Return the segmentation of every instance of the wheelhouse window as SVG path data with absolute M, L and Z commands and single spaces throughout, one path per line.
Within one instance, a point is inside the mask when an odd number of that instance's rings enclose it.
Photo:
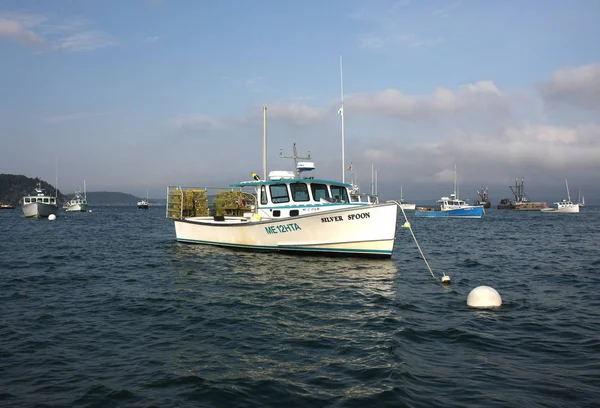
M 292 196 L 292 200 L 296 202 L 305 202 L 310 200 L 308 189 L 306 183 L 302 183 L 301 182 L 297 183 L 294 183 L 290 184 L 290 187 Z
M 286 184 L 275 184 L 269 186 L 271 198 L 272 203 L 286 203 L 290 201 L 290 200 Z
M 328 185 L 316 183 L 311 183 L 311 189 L 314 201 L 318 201 L 322 198 L 327 199 L 325 200 L 329 199 L 329 194 L 327 186 Z
M 265 185 L 261 185 L 261 204 L 265 205 L 269 202 L 268 201 L 267 193 Z
M 45 203 L 49 203 L 49 198 L 44 198 L 43 201 Z
M 26 203 L 30 203 L 30 198 L 29 197 L 25 197 L 24 202 Z
M 343 186 L 335 185 L 331 185 L 331 194 L 334 199 L 338 202 L 349 202 L 346 188 Z

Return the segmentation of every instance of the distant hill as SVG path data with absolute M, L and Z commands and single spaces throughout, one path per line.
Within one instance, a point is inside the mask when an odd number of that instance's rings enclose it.
M 23 175 L 5 174 L 0 174 L 0 202 L 4 204 L 18 205 L 23 196 L 29 195 L 34 193 L 37 183 L 41 183 L 41 188 L 45 189 L 47 194 L 55 195 L 55 187 L 47 182 L 38 178 L 30 178 Z M 66 197 L 58 190 L 57 194 L 59 203 L 60 202 L 66 201 Z
M 0 174 L 0 203 L 7 204 L 18 205 L 22 197 L 34 193 L 37 183 L 41 183 L 41 187 L 53 196 L 56 188 L 45 181 L 38 178 L 30 178 L 23 175 L 4 174 Z M 118 192 L 86 192 L 88 202 L 90 206 L 134 206 L 142 199 L 131 194 Z M 68 200 L 73 197 L 74 194 L 63 195 L 58 189 L 58 201 L 61 206 Z M 150 200 L 149 205 L 165 205 L 165 199 Z

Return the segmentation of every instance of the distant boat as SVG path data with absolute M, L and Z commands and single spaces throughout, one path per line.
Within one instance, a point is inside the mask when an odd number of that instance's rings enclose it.
M 567 180 L 565 179 L 566 186 L 567 192 L 567 200 L 563 199 L 563 200 L 559 202 L 555 202 L 553 207 L 545 208 L 541 209 L 542 212 L 547 213 L 579 213 L 580 209 L 579 204 L 573 203 L 571 200 Z
M 15 209 L 15 206 L 10 204 L 0 204 L 0 209 Z
M 469 205 L 464 200 L 460 200 L 457 195 L 456 167 L 455 165 L 454 186 L 454 192 L 448 197 L 441 197 L 441 199 L 437 201 L 440 204 L 439 209 L 424 207 L 418 207 L 415 212 L 415 217 L 438 217 L 461 218 L 481 218 L 485 212 L 483 206 L 479 205 Z
M 63 208 L 69 212 L 85 212 L 87 209 L 87 199 L 85 185 L 85 180 L 84 183 L 84 194 L 82 195 L 78 187 L 75 191 L 74 197 L 65 204 Z
M 525 193 L 524 186 L 524 181 L 522 177 L 520 181 L 516 178 L 514 186 L 509 186 L 514 196 L 514 202 L 507 198 L 502 199 L 500 203 L 497 207 L 497 209 L 505 209 L 523 211 L 537 211 L 548 207 L 545 202 L 534 202 L 529 199 Z
M 46 194 L 45 190 L 41 188 L 41 183 L 38 183 L 34 194 L 23 197 L 22 206 L 23 215 L 27 218 L 36 218 L 47 217 L 50 215 L 56 215 L 58 211 L 57 199 L 56 195 L 53 197 Z
M 488 198 L 488 189 L 482 185 L 481 190 L 482 191 L 477 191 L 479 198 L 475 203 L 475 205 L 480 205 L 484 207 L 485 208 L 490 208 L 491 204 Z
M 147 192 L 147 196 L 145 199 L 141 199 L 143 200 L 137 202 L 137 205 L 138 209 L 148 209 L 149 206 L 148 201 L 148 190 Z
M 412 204 L 408 203 L 404 200 L 403 193 L 402 184 L 401 187 L 400 198 L 399 203 L 400 207 L 405 210 L 415 210 L 416 208 L 416 204 Z
M 578 193 L 578 199 L 577 203 L 579 207 L 584 207 L 585 205 L 585 199 L 583 195 L 582 196 L 579 188 Z

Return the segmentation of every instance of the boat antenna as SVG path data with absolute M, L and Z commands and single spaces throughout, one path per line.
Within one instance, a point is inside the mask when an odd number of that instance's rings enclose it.
M 338 114 L 341 118 L 341 134 L 342 156 L 342 182 L 345 183 L 345 174 L 346 170 L 345 163 L 345 145 L 344 122 L 344 109 L 343 76 L 342 59 L 342 55 L 340 55 L 340 73 L 341 95 L 341 106 L 339 110 L 338 109 Z
M 299 179 L 300 176 L 300 171 L 298 168 L 298 159 L 309 160 L 311 159 L 310 152 L 309 150 L 308 155 L 307 157 L 299 157 L 297 154 L 296 144 L 294 141 L 293 146 L 293 154 L 290 156 L 284 156 L 282 148 L 280 151 L 280 158 L 286 158 L 293 159 L 295 164 L 295 168 L 296 174 Z
M 267 117 L 267 107 L 265 104 L 263 107 L 263 179 L 266 180 L 267 178 L 267 121 L 266 123 Z

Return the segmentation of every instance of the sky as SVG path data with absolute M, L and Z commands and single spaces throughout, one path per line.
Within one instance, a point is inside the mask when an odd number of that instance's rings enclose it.
M 267 107 L 267 170 L 293 170 L 293 161 L 278 156 L 291 154 L 295 142 L 300 156 L 310 154 L 316 166 L 313 177 L 348 181 L 355 176 L 363 192 L 377 191 L 383 200 L 399 198 L 401 185 L 406 201 L 426 202 L 452 193 L 456 165 L 460 197 L 474 200 L 479 187 L 487 185 L 492 203 L 511 195 L 509 185 L 523 176 L 527 193 L 532 200 L 558 201 L 566 197 L 565 178 L 573 200 L 580 188 L 588 204 L 600 198 L 600 4 L 597 0 L 503 2 L 472 0 L 305 0 L 300 2 L 267 0 L 128 0 L 61 0 L 53 1 L 3 0 L 0 5 L 0 172 L 41 178 L 54 184 L 57 174 L 61 191 L 71 194 L 85 179 L 87 191 L 118 191 L 164 199 L 167 185 L 224 186 L 251 178 L 251 172 L 263 173 L 263 106 Z M 344 138 L 340 110 L 342 82 L 344 101 Z M 343 59 L 343 81 L 340 74 L 340 55 Z

